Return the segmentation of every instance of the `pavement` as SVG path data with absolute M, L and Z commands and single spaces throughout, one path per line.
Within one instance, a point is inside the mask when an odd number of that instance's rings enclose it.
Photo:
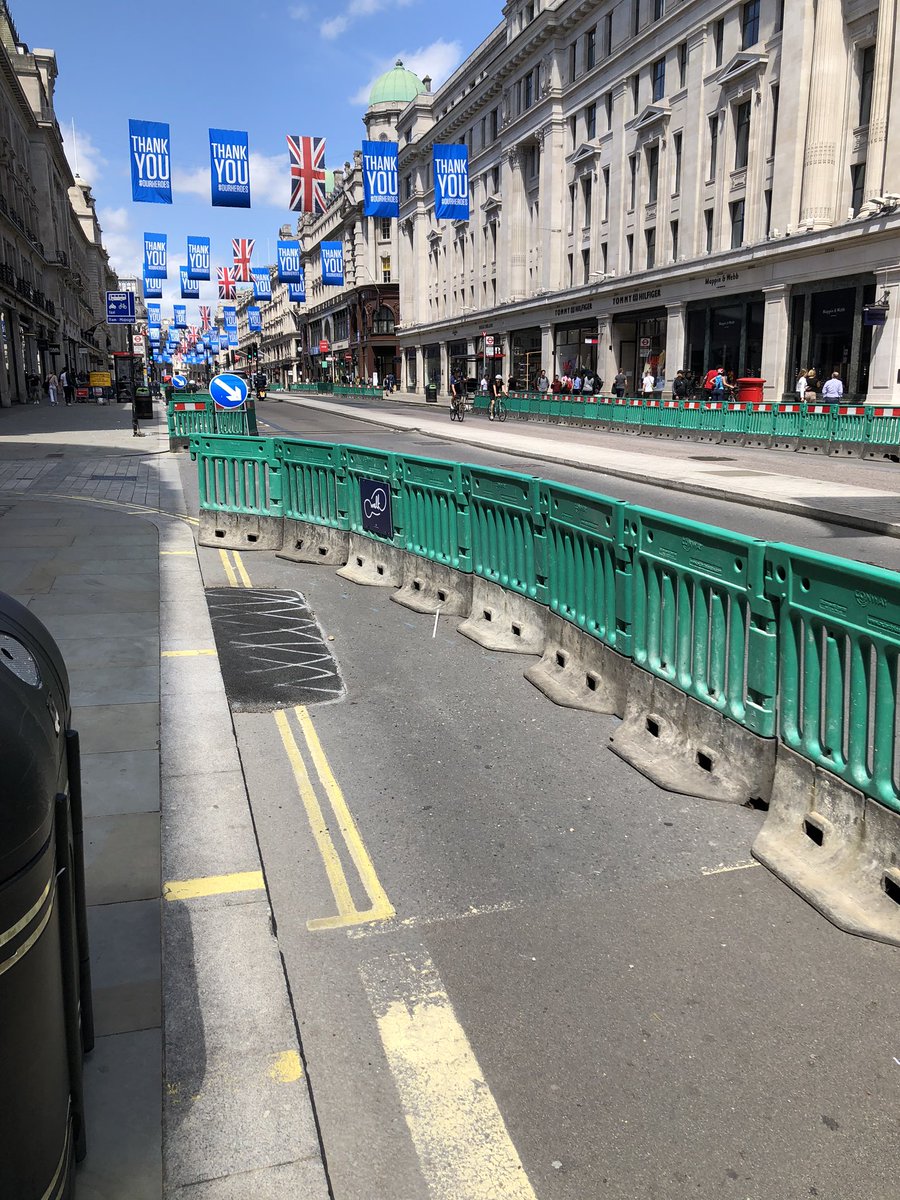
M 70 667 L 74 726 L 82 734 L 89 917 L 98 1041 L 86 1064 L 88 1156 L 77 1172 L 76 1200 L 326 1200 L 335 1179 L 360 1178 L 359 1197 L 397 1200 L 389 1181 L 399 1172 L 417 1197 L 429 1151 L 409 1158 L 353 1162 L 353 1147 L 386 1137 L 375 1105 L 359 1128 L 342 1124 L 346 1096 L 335 1078 L 318 1076 L 324 1110 L 334 1114 L 335 1156 L 330 1168 L 323 1157 L 321 1119 L 307 1064 L 306 1040 L 352 1066 L 353 1039 L 330 1025 L 311 1001 L 327 1006 L 333 961 L 274 920 L 308 894 L 310 911 L 322 914 L 328 898 L 274 812 L 255 810 L 250 796 L 269 794 L 271 776 L 292 777 L 270 714 L 233 716 L 218 659 L 204 585 L 241 584 L 241 557 L 198 548 L 189 466 L 170 453 L 159 405 L 143 439 L 132 438 L 130 407 L 26 407 L 0 410 L 0 588 L 22 600 L 48 625 Z M 458 428 L 436 412 L 390 411 L 305 397 L 288 403 L 323 418 L 333 415 L 535 459 L 542 458 L 757 507 L 770 508 L 895 536 L 900 529 L 900 487 L 885 470 L 874 471 L 880 486 L 818 480 L 796 470 L 800 456 L 767 455 L 777 471 L 741 467 L 724 478 L 670 447 L 633 448 L 634 439 L 612 439 L 615 450 L 582 430 L 469 421 Z M 390 777 L 400 759 L 412 761 L 403 739 L 406 720 L 389 689 L 397 653 L 381 645 L 374 661 L 382 678 L 362 687 L 351 678 L 350 703 L 322 708 L 325 747 L 345 778 L 364 774 L 347 723 L 360 697 L 382 705 L 383 735 L 367 748 L 377 764 L 377 798 L 405 796 L 409 839 L 429 840 L 413 826 L 423 797 L 405 764 L 396 788 Z M 524 918 L 502 915 L 510 903 L 498 883 L 494 917 L 484 928 L 520 996 L 538 996 L 522 973 L 522 958 L 505 931 Z M 363 963 L 367 1015 L 386 1025 L 397 959 Z M 444 669 L 464 713 L 471 679 L 489 661 L 497 677 L 486 696 L 512 684 L 507 659 L 473 651 L 470 672 L 454 676 L 449 645 Z M 481 1002 L 447 950 L 442 967 L 477 1028 Z M 368 609 L 360 597 L 338 638 L 356 638 L 357 675 L 366 653 Z M 685 892 L 683 914 L 672 909 L 666 930 L 645 933 L 647 958 L 661 954 L 693 907 Z M 441 994 L 434 964 L 416 946 L 403 949 L 428 995 Z M 464 838 L 453 807 L 439 852 L 462 863 Z M 479 772 L 503 765 L 504 737 L 496 737 L 484 766 L 470 763 L 465 795 L 475 794 Z M 554 711 L 557 762 L 567 760 L 572 717 Z M 865 949 L 860 980 L 878 989 L 883 951 Z M 794 901 L 811 957 L 823 923 Z M 290 578 L 286 564 L 254 571 L 255 583 L 281 589 Z M 479 734 L 478 722 L 451 730 L 462 762 Z M 482 885 L 502 876 L 489 838 L 479 868 Z M 539 827 L 520 844 L 539 878 L 538 846 L 549 834 Z M 780 889 L 762 871 L 744 890 L 766 892 L 758 917 Z M 581 972 L 579 940 L 567 940 L 562 978 Z M 443 716 L 438 706 L 422 712 L 418 734 L 427 742 Z M 341 606 L 346 588 L 319 582 L 321 605 Z M 496 812 L 511 840 L 522 819 L 505 802 Z M 511 760 L 502 773 L 525 789 L 538 765 L 527 771 Z M 558 1075 L 544 1043 L 538 1049 L 538 1075 Z M 491 1058 L 490 1024 L 484 1017 L 479 1058 Z M 628 1008 L 613 978 L 605 1005 Z M 439 796 L 445 770 L 437 760 L 428 786 Z M 743 891 L 720 900 L 741 914 Z M 519 719 L 539 703 L 526 688 Z M 482 797 L 486 820 L 497 799 L 490 788 Z M 554 918 L 560 931 L 570 919 L 562 901 Z M 447 871 L 446 905 L 460 908 Z M 519 1056 L 532 1054 L 521 1020 Z M 850 942 L 827 933 L 829 952 Z M 701 863 L 701 841 L 682 852 Z M 608 837 L 604 817 L 588 841 Z M 735 997 L 753 981 L 735 974 Z M 390 1110 L 390 1128 L 403 1127 L 402 1113 Z M 560 864 L 560 881 L 574 877 L 574 866 Z M 418 1068 L 428 1076 L 427 1036 Z M 555 905 L 553 880 L 547 880 L 546 904 Z M 352 1000 L 335 992 L 336 1014 Z M 290 738 L 311 737 L 302 722 Z M 599 1112 L 613 1102 L 598 1091 Z M 435 755 L 424 743 L 417 762 Z M 723 819 L 745 825 L 742 813 Z

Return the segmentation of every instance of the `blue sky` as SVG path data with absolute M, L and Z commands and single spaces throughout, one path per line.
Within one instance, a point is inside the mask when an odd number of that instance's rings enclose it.
M 231 237 L 256 237 L 253 265 L 265 265 L 267 240 L 273 248 L 278 226 L 290 219 L 286 133 L 326 137 L 326 167 L 340 166 L 358 148 L 365 131 L 361 119 L 371 81 L 399 57 L 421 76 L 428 73 L 438 85 L 502 18 L 502 0 L 455 0 L 449 8 L 432 0 L 305 0 L 161 0 L 139 9 L 116 0 L 9 0 L 20 38 L 30 46 L 55 49 L 59 68 L 55 105 L 71 162 L 74 117 L 79 171 L 92 185 L 112 264 L 124 274 L 139 270 L 143 231 L 166 232 L 169 238 L 169 281 L 163 297 L 164 313 L 176 294 L 178 264 L 184 263 L 187 234 L 211 236 L 213 265 L 231 265 Z M 169 122 L 171 129 L 174 203 L 170 206 L 132 202 L 128 153 L 128 118 Z M 219 209 L 210 205 L 208 128 L 247 129 L 251 155 L 252 209 Z M 215 284 L 201 284 L 201 303 L 216 303 Z

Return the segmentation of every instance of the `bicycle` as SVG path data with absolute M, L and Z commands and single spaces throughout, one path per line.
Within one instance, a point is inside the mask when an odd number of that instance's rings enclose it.
M 508 414 L 505 402 L 505 398 L 502 393 L 494 397 L 492 404 L 493 411 L 489 411 L 489 419 L 505 422 Z
M 466 398 L 455 395 L 451 396 L 450 415 L 451 421 L 456 420 L 460 422 L 464 421 L 466 409 Z

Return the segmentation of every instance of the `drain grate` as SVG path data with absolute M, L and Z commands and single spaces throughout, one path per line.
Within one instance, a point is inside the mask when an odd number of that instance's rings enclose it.
M 232 708 L 236 712 L 261 712 L 301 705 L 309 705 L 337 699 L 345 692 L 337 663 L 323 636 L 313 613 L 299 592 L 264 589 L 211 588 L 206 593 L 225 690 Z
M 733 457 L 729 457 L 702 455 L 689 456 L 691 461 L 710 462 L 720 463 L 737 461 Z
M 97 474 L 92 474 L 89 478 L 95 481 L 137 482 L 137 475 Z

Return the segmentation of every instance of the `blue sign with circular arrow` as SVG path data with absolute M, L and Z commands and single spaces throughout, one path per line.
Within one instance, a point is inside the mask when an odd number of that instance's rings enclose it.
M 180 391 L 185 389 L 187 386 L 187 380 L 185 376 L 175 374 L 172 378 L 172 385 L 175 389 Z
M 245 404 L 248 393 L 248 387 L 246 381 L 239 376 L 225 373 L 217 375 L 212 378 L 209 385 L 209 393 L 217 408 L 231 410 L 240 408 Z

